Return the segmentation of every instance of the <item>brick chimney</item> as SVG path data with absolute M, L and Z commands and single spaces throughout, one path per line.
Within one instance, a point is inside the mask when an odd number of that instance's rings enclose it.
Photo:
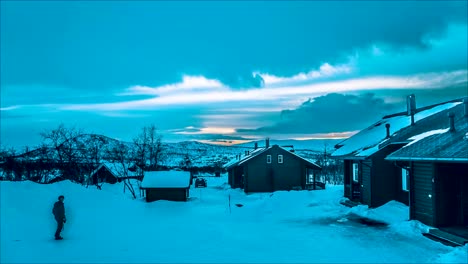
M 454 117 L 455 116 L 453 112 L 449 112 L 448 114 L 449 120 L 449 132 L 455 132 Z
M 256 141 L 254 144 L 254 149 L 255 151 L 258 147 L 258 143 Z
M 408 96 L 407 97 L 407 115 L 410 116 L 411 116 L 411 125 L 414 125 L 414 115 L 416 112 L 416 105 L 415 96 L 416 95 L 412 94 Z
M 269 139 L 270 138 L 266 138 L 265 143 L 265 148 L 269 148 L 269 142 L 270 144 Z
M 390 138 L 390 124 L 387 123 L 385 126 L 386 128 L 386 138 Z

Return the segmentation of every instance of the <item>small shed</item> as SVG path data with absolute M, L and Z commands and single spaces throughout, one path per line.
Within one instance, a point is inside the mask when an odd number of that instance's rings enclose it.
M 146 201 L 149 202 L 160 200 L 179 201 L 187 201 L 189 196 L 189 192 L 191 176 L 190 172 L 184 171 L 149 171 L 145 173 L 141 186 L 141 189 L 145 190 Z

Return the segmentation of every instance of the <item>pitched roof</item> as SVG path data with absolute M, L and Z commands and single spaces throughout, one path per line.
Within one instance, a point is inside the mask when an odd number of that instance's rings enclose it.
M 448 125 L 448 119 L 446 113 L 459 105 L 462 109 L 462 99 L 458 99 L 447 102 L 433 105 L 422 108 L 416 110 L 414 117 L 415 124 L 411 126 L 411 117 L 404 112 L 386 116 L 381 120 L 351 137 L 336 145 L 337 150 L 334 151 L 331 156 L 337 158 L 341 158 L 364 159 L 371 156 L 390 144 L 406 144 L 412 141 L 411 137 L 432 130 L 446 128 Z M 386 138 L 386 124 L 390 124 L 390 137 Z
M 463 111 L 455 111 L 455 131 L 451 132 L 449 128 L 442 130 L 434 131 L 430 131 L 434 133 L 429 133 L 418 135 L 414 141 L 386 157 L 387 160 L 402 160 L 415 161 L 417 160 L 457 162 L 463 162 L 468 163 L 468 117 L 463 116 Z
M 145 173 L 141 186 L 142 189 L 151 188 L 189 188 L 190 184 L 190 179 L 191 177 L 190 172 L 184 171 L 149 171 Z
M 93 175 L 99 171 L 102 167 L 104 167 L 116 177 L 116 178 L 129 177 L 139 176 L 141 171 L 138 171 L 142 169 L 137 168 L 137 170 L 136 171 L 132 171 L 128 170 L 129 167 L 136 166 L 131 164 L 126 166 L 120 163 L 104 162 L 99 165 L 91 174 L 92 175 Z
M 250 152 L 246 155 L 242 156 L 239 158 L 237 158 L 233 159 L 227 163 L 223 166 L 224 168 L 228 169 L 235 166 L 239 165 L 240 163 L 250 159 L 262 153 L 272 147 L 267 148 L 261 147 Z
M 267 148 L 263 148 L 257 149 L 244 156 L 240 159 L 236 160 L 235 159 L 223 166 L 228 169 L 235 166 L 241 165 L 258 156 L 262 153 L 263 153 L 272 148 L 277 147 L 294 156 L 306 162 L 309 166 L 314 167 L 317 169 L 321 169 L 321 167 L 313 162 L 300 156 L 293 152 L 289 151 L 286 149 L 282 147 L 277 145 L 274 145 Z

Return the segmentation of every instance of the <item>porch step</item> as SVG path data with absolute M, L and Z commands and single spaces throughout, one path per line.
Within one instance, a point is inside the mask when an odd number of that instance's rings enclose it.
M 353 207 L 359 205 L 360 203 L 352 201 L 348 199 L 342 201 L 339 203 L 348 207 Z
M 453 246 L 462 246 L 466 244 L 468 244 L 468 239 L 466 239 L 462 237 L 448 233 L 438 229 L 430 229 L 428 233 L 424 233 L 423 235 L 434 240 Z

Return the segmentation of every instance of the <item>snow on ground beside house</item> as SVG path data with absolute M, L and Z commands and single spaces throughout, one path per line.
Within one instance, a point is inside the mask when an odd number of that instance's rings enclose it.
M 343 186 L 327 186 L 327 190 L 307 191 L 281 191 L 270 193 L 245 194 L 240 189 L 228 189 L 226 175 L 222 177 L 207 177 L 208 188 L 190 188 L 190 200 L 186 202 L 161 201 L 146 203 L 143 198 L 131 199 L 128 193 L 122 194 L 123 184 L 104 184 L 99 191 L 94 185 L 87 188 L 68 181 L 45 185 L 28 182 L 0 182 L 1 194 L 0 263 L 68 263 L 72 262 L 153 263 L 167 262 L 176 263 L 286 263 L 325 263 L 329 262 L 364 263 L 402 263 L 467 262 L 467 247 L 452 248 L 433 241 L 420 234 L 425 226 L 416 221 L 406 221 L 407 206 L 392 201 L 379 208 L 371 209 L 364 207 L 347 208 L 339 203 L 343 194 Z M 67 219 L 63 233 L 64 241 L 53 241 L 55 225 L 51 210 L 59 194 L 64 194 Z M 356 215 L 387 222 L 389 226 L 363 224 Z

